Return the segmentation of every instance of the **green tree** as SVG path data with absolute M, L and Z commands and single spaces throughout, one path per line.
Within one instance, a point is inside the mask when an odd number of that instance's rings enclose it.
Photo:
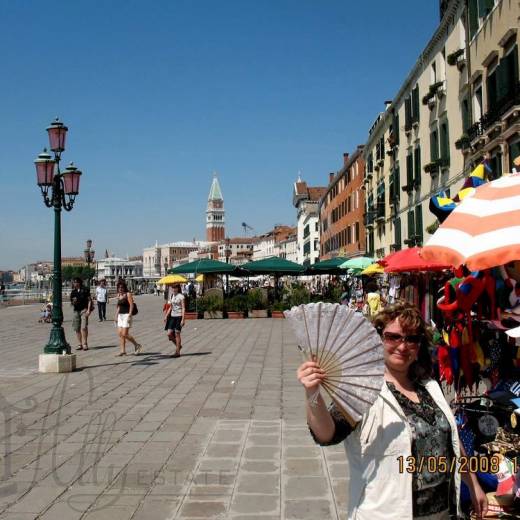
M 72 279 L 73 275 L 73 267 L 69 265 L 68 265 L 62 268 L 62 279 L 65 281 L 69 281 Z

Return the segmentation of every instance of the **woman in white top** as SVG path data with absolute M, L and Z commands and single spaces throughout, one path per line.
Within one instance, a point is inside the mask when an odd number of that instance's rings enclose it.
M 324 376 L 323 372 L 315 362 L 305 362 L 298 368 L 298 378 L 307 392 L 307 421 L 315 441 L 321 445 L 335 444 L 344 441 L 350 471 L 347 519 L 366 520 L 385 520 L 389 519 L 410 520 L 449 520 L 451 511 L 459 513 L 461 476 L 469 488 L 476 517 L 481 519 L 487 511 L 486 497 L 474 474 L 464 472 L 460 463 L 465 454 L 460 442 L 454 417 L 438 383 L 431 378 L 431 359 L 429 351 L 429 332 L 418 310 L 409 304 L 402 303 L 386 308 L 372 320 L 383 341 L 385 365 L 384 383 L 378 397 L 359 423 L 352 427 L 336 406 L 327 407 L 321 395 L 316 402 L 312 399 Z
M 169 306 L 167 306 L 164 317 L 165 325 L 165 329 L 167 332 L 168 339 L 174 343 L 176 347 L 176 352 L 171 356 L 175 358 L 179 357 L 182 348 L 181 337 L 181 330 L 185 323 L 185 299 L 181 291 L 179 283 L 172 286 L 173 292 L 169 300 Z
M 132 293 L 128 291 L 127 283 L 123 280 L 119 280 L 117 284 L 117 302 L 115 320 L 114 320 L 118 329 L 118 333 L 120 340 L 120 351 L 115 357 L 126 356 L 126 341 L 128 341 L 134 345 L 135 351 L 135 355 L 139 355 L 142 351 L 142 347 L 129 332 L 132 322 L 133 311 L 135 305 Z

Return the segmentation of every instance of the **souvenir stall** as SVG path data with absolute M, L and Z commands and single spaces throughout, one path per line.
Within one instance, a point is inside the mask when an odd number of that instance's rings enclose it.
M 489 183 L 480 182 L 478 189 L 467 185 L 449 211 L 440 217 L 441 225 L 422 250 L 421 257 L 426 261 L 436 261 L 456 267 L 442 286 L 436 302 L 434 339 L 437 376 L 447 392 L 455 395 L 452 404 L 457 420 L 461 438 L 470 462 L 476 467 L 467 470 L 477 472 L 482 485 L 489 493 L 490 510 L 504 518 L 519 518 L 520 512 L 520 391 L 520 174 L 504 176 Z M 437 196 L 432 199 L 431 206 L 445 208 L 449 205 Z M 479 167 L 484 180 L 486 164 Z

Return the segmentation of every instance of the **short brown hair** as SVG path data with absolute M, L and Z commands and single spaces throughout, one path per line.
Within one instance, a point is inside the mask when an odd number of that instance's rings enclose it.
M 125 293 L 128 292 L 129 292 L 128 289 L 126 282 L 124 280 L 120 279 L 117 283 L 116 289 L 119 289 L 119 287 L 122 287 Z
M 432 363 L 430 349 L 432 335 L 430 330 L 416 307 L 406 302 L 399 302 L 387 307 L 374 316 L 372 322 L 379 334 L 381 335 L 388 324 L 398 319 L 402 329 L 406 332 L 419 334 L 423 337 L 419 348 L 417 360 L 410 365 L 408 373 L 409 378 L 413 381 L 429 380 L 432 376 Z

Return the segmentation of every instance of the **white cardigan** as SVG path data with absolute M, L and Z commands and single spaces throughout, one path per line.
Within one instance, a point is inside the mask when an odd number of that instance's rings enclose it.
M 408 425 L 405 414 L 385 382 L 378 397 L 358 426 L 344 441 L 350 472 L 350 485 L 347 518 L 351 520 L 387 520 L 392 519 L 413 520 L 412 487 L 412 474 L 406 471 L 406 458 L 411 456 L 412 434 Z M 460 516 L 460 478 L 459 467 L 460 453 L 458 432 L 454 417 L 437 382 L 432 379 L 423 384 L 435 402 L 444 413 L 450 423 L 453 453 L 457 461 L 454 479 L 458 513 Z M 400 474 L 398 456 L 404 456 L 405 471 Z

